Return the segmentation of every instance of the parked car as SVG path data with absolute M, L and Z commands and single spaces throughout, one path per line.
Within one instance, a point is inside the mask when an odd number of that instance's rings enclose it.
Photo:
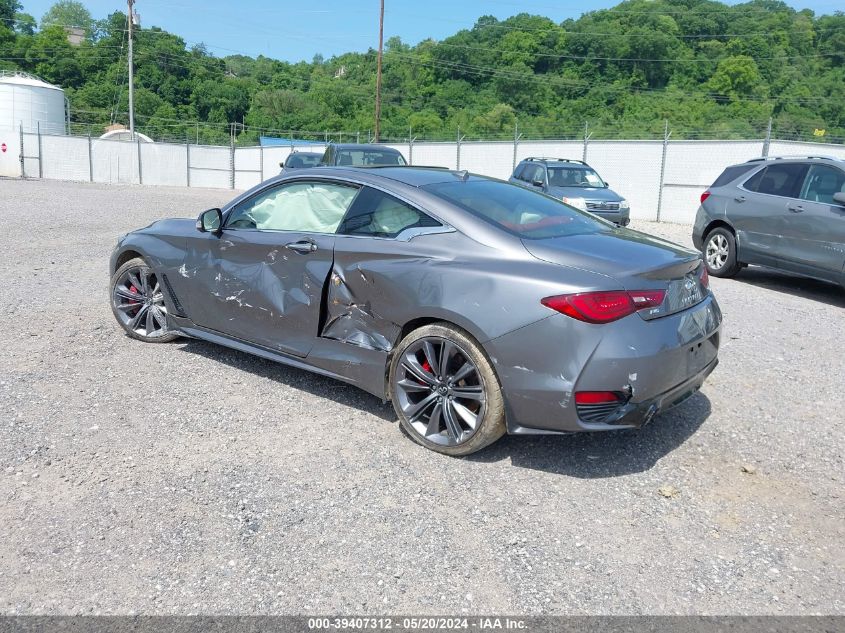
M 583 161 L 561 158 L 529 157 L 520 162 L 515 169 L 509 181 L 513 183 L 545 193 L 559 199 L 573 207 L 591 212 L 620 226 L 627 226 L 630 221 L 630 207 L 627 200 L 610 189 L 608 184 L 599 176 L 597 172 Z
M 717 363 L 721 317 L 699 254 L 656 238 L 622 228 L 549 197 L 498 180 L 437 168 L 396 167 L 373 170 L 327 167 L 269 179 L 220 208 L 206 210 L 196 219 L 165 219 L 120 238 L 111 258 L 111 306 L 118 322 L 132 339 L 161 343 L 186 334 L 354 384 L 393 404 L 402 426 L 417 443 L 445 454 L 462 455 L 477 451 L 503 435 L 612 430 L 639 427 L 696 391 Z
M 693 243 L 703 253 L 709 273 L 721 277 L 732 277 L 747 264 L 757 264 L 835 283 L 845 286 L 845 161 L 833 158 L 817 157 L 794 158 L 776 157 L 753 159 L 741 164 L 728 167 L 702 195 L 693 230 Z
M 315 167 L 321 164 L 323 154 L 318 152 L 308 152 L 293 151 L 289 155 L 280 165 L 282 173 L 293 170 L 305 168 Z
M 399 151 L 386 146 L 375 144 L 336 144 L 332 143 L 326 149 L 321 161 L 322 166 L 347 166 L 362 167 L 385 166 L 405 166 L 407 162 Z

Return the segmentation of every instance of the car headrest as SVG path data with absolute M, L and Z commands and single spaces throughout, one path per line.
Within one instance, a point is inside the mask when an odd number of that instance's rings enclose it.
M 339 160 L 338 164 L 341 165 L 352 165 L 352 157 L 346 154 L 342 154 L 339 156 Z
M 376 233 L 395 234 L 399 232 L 403 229 L 414 224 L 418 221 L 418 217 L 416 213 L 404 205 L 387 201 L 383 201 L 372 215 L 372 227 Z
M 829 173 L 824 173 L 819 179 L 817 183 L 816 190 L 819 194 L 828 195 L 838 192 L 838 179 L 835 174 Z

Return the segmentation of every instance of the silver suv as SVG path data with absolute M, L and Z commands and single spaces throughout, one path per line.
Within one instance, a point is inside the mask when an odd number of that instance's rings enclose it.
M 703 253 L 709 274 L 720 277 L 731 277 L 747 264 L 757 264 L 835 283 L 845 286 L 845 161 L 828 157 L 776 157 L 752 159 L 745 163 L 728 167 L 702 195 L 693 230 L 693 243 Z
M 548 194 L 576 208 L 590 212 L 621 226 L 627 226 L 630 221 L 630 208 L 627 200 L 609 188 L 608 184 L 586 163 L 580 160 L 557 158 L 529 157 L 519 163 L 510 178 L 509 182 Z

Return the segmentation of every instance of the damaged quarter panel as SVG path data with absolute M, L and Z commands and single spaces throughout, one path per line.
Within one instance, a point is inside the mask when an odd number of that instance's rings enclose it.
M 119 240 L 117 247 L 112 254 L 110 262 L 110 273 L 114 273 L 119 263 L 134 253 L 141 255 L 153 269 L 165 276 L 165 299 L 170 310 L 176 313 L 184 313 L 184 298 L 190 294 L 191 286 L 180 274 L 184 264 L 186 242 L 196 234 L 195 219 L 176 219 L 158 220 L 147 227 L 128 234 Z

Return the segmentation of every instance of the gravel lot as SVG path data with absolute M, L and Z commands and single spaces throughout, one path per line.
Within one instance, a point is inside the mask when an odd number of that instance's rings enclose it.
M 107 302 L 108 256 L 118 236 L 166 215 L 190 215 L 225 202 L 231 192 L 1 180 L 0 321 L 5 336 L 0 361 L 0 612 L 7 614 L 495 613 L 638 614 L 845 614 L 845 505 L 843 501 L 845 291 L 752 268 L 733 280 L 712 280 L 726 318 L 721 364 L 700 393 L 640 432 L 535 438 L 507 438 L 474 457 L 456 460 L 428 452 L 401 435 L 391 407 L 352 387 L 202 342 L 188 341 L 156 346 L 129 340 L 114 322 Z M 637 228 L 689 244 L 689 227 L 638 223 Z

